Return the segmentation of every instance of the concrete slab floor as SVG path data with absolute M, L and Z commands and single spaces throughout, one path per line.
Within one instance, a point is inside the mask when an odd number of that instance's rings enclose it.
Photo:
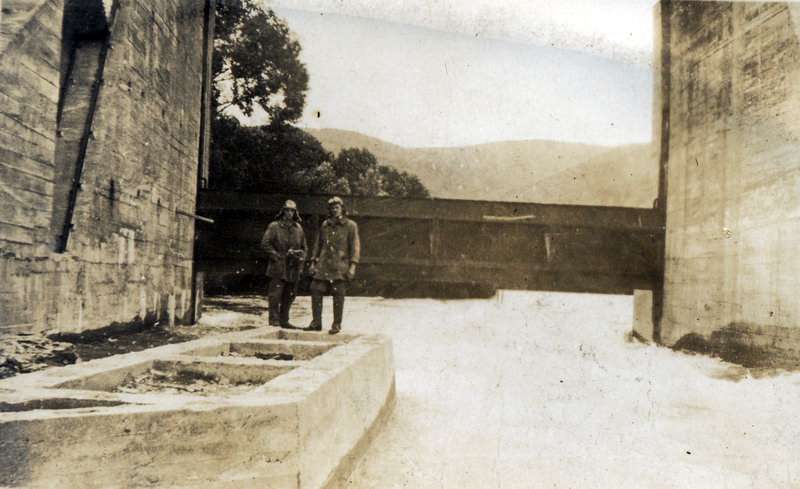
M 625 341 L 632 323 L 632 297 L 546 293 L 503 292 L 496 299 L 456 301 L 347 298 L 344 332 L 388 334 L 394 342 L 397 395 L 396 407 L 385 428 L 379 432 L 346 486 L 353 489 L 432 488 L 777 488 L 800 487 L 800 373 L 756 373 L 712 358 L 683 354 L 664 348 Z M 330 321 L 330 303 L 325 303 L 325 327 Z

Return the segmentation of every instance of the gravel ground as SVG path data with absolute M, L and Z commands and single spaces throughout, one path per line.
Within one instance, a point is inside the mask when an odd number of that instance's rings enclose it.
M 628 341 L 632 312 L 631 297 L 545 293 L 503 292 L 495 299 L 450 301 L 347 298 L 344 332 L 385 333 L 394 339 L 398 404 L 387 425 L 379 433 L 347 485 L 353 489 L 431 488 L 800 488 L 800 373 L 752 371 L 714 359 Z M 325 325 L 330 321 L 330 302 L 325 303 Z

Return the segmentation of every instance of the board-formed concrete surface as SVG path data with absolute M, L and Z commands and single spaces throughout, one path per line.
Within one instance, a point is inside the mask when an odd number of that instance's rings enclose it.
M 211 40 L 202 1 L 151 0 L 146 2 L 95 0 L 5 0 L 0 15 L 0 177 L 0 278 L 0 331 L 20 333 L 35 331 L 78 332 L 121 323 L 192 323 L 194 218 L 198 168 L 207 155 L 199 150 L 209 138 L 200 113 L 208 108 L 202 97 L 204 75 L 211 65 L 203 49 Z M 61 253 L 67 233 L 66 250 Z
M 394 402 L 394 378 L 392 344 L 385 336 L 291 332 L 264 327 L 195 340 L 9 378 L 0 382 L 0 487 L 99 489 L 121 487 L 198 488 L 319 488 L 330 486 L 347 475 L 371 434 L 387 416 Z
M 800 158 L 800 130 L 798 84 L 800 77 L 800 5 L 792 2 L 728 2 L 683 0 L 662 2 L 656 10 L 661 17 L 662 43 L 669 49 L 661 61 L 662 105 L 655 107 L 659 118 L 664 113 L 662 149 L 668 153 L 667 176 L 664 307 L 660 338 L 667 344 L 703 340 L 709 349 L 734 352 L 746 362 L 795 367 L 800 366 L 800 301 L 796 300 L 800 281 Z

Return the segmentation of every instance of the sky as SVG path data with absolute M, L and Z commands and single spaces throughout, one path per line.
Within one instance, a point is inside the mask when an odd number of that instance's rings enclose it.
M 369 0 L 273 0 L 266 4 L 283 17 L 304 48 L 301 56 L 311 76 L 304 115 L 297 125 L 306 128 L 335 128 L 360 132 L 405 147 L 459 146 L 506 140 L 545 139 L 615 145 L 651 140 L 653 0 L 525 0 L 461 0 L 373 2 Z

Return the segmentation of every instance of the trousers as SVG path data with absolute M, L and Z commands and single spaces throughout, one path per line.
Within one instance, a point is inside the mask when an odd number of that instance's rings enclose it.
M 289 322 L 289 311 L 296 295 L 297 284 L 273 277 L 270 281 L 268 290 L 269 312 L 269 325 L 274 326 L 286 326 Z
M 322 318 L 322 311 L 323 295 L 331 294 L 333 299 L 333 312 L 334 318 L 331 330 L 336 331 L 340 331 L 343 317 L 343 310 L 346 290 L 347 288 L 347 281 L 343 280 L 337 280 L 331 281 L 314 279 L 311 284 L 310 289 L 312 300 L 312 322 L 310 329 L 321 330 Z

